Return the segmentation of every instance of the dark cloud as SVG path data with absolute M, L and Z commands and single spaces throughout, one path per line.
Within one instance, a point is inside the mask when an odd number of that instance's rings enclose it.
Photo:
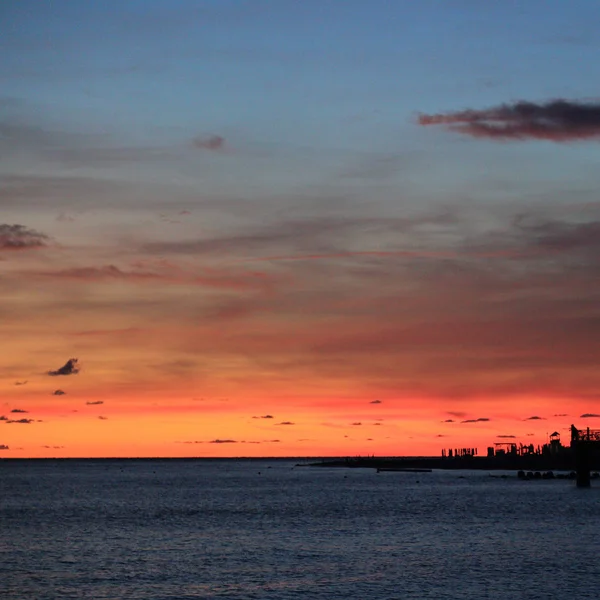
M 97 417 L 99 418 L 97 419 L 102 420 L 108 420 L 108 417 L 101 415 Z
M 369 403 L 371 404 L 380 404 L 383 402 L 380 400 L 374 400 Z
M 565 417 L 569 415 L 565 413 L 561 413 L 553 415 L 555 417 Z
M 580 418 L 600 418 L 600 414 L 594 413 L 585 413 L 581 415 L 580 414 Z
M 5 415 L 1 415 L 0 417 L 0 421 L 8 421 L 8 419 Z
M 461 423 L 468 423 L 487 422 L 491 420 L 488 418 L 477 418 L 475 419 L 469 419 L 461 421 Z
M 7 425 L 8 424 L 30 424 L 36 421 L 33 420 L 35 419 L 22 418 L 24 419 L 10 420 L 6 420 Z
M 531 246 L 535 246 L 554 252 L 572 252 L 588 250 L 595 253 L 600 252 L 600 220 L 594 220 L 582 222 L 573 222 L 553 220 L 543 220 L 531 215 L 521 214 L 515 216 L 514 225 L 517 231 L 523 233 Z
M 256 419 L 271 419 L 275 418 L 271 415 L 269 414 L 261 416 L 254 416 L 251 418 Z
M 57 396 L 64 395 L 67 393 L 61 389 L 57 389 L 51 394 Z
M 104 401 L 99 400 L 97 401 L 90 401 L 86 402 L 86 405 L 100 405 L 104 404 Z
M 208 443 L 217 444 L 224 444 L 237 443 L 237 441 L 232 439 L 215 439 L 211 441 Z
M 19 409 L 13 409 L 9 412 L 14 413 L 28 413 L 28 411 L 27 410 Z
M 453 419 L 447 419 L 442 422 L 444 423 L 453 423 L 456 421 Z
M 193 146 L 197 148 L 202 149 L 209 150 L 215 152 L 221 151 L 225 149 L 225 140 L 222 136 L 216 135 L 210 135 L 208 136 L 196 136 L 192 141 Z
M 20 386 L 25 385 L 28 383 L 28 380 L 25 380 L 21 381 L 16 381 L 14 385 L 16 386 Z
M 0 250 L 24 250 L 42 247 L 47 245 L 48 236 L 19 224 L 0 224 Z
M 350 424 L 353 426 L 361 426 L 362 424 L 362 422 L 354 422 Z
M 497 438 L 508 439 L 513 439 L 517 436 L 513 435 L 498 435 Z
M 9 450 L 9 446 L 4 444 L 0 444 L 0 450 Z
M 289 421 L 285 421 L 278 423 L 278 425 L 293 425 L 296 423 Z
M 545 418 L 535 415 L 533 416 L 531 416 L 523 420 L 526 420 L 524 421 L 537 420 L 545 420 Z
M 60 369 L 48 371 L 47 375 L 54 376 L 65 376 L 79 373 L 78 358 L 70 358 Z
M 539 139 L 558 142 L 600 138 L 600 103 L 580 102 L 559 99 L 543 103 L 537 103 L 522 101 L 481 110 L 468 110 L 429 115 L 425 114 L 420 115 L 418 121 L 420 125 L 445 125 L 454 131 L 475 137 L 505 140 L 516 140 Z

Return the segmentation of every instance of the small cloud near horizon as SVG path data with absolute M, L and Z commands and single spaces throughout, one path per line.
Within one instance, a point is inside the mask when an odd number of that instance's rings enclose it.
M 371 404 L 382 404 L 382 401 L 380 400 L 374 400 L 369 403 Z
M 91 405 L 89 406 L 96 405 L 100 405 L 104 404 L 104 401 L 100 400 L 96 401 L 88 401 L 87 400 L 86 405 Z
M 545 418 L 535 415 L 533 416 L 531 416 L 523 420 L 526 420 L 524 421 L 541 420 L 546 420 Z
M 295 425 L 295 423 L 290 421 L 285 421 L 278 423 L 278 425 Z
M 22 409 L 15 408 L 10 411 L 12 413 L 28 413 L 29 411 Z
M 65 395 L 67 393 L 61 389 L 57 389 L 51 394 L 57 396 Z
M 216 444 L 224 444 L 237 443 L 237 441 L 232 439 L 219 439 L 217 438 L 207 443 Z
M 474 419 L 469 419 L 461 421 L 461 423 L 473 423 L 484 422 L 488 422 L 491 420 L 488 418 L 476 418 Z
M 70 358 L 63 366 L 56 370 L 51 370 L 47 372 L 48 375 L 53 376 L 66 376 L 75 374 L 79 373 L 78 358 Z
M 600 414 L 594 413 L 585 413 L 581 415 L 580 414 L 580 418 L 600 418 Z
M 513 439 L 517 437 L 514 435 L 497 435 L 497 438 L 509 439 Z
M 271 415 L 269 414 L 261 416 L 254 416 L 251 418 L 256 419 L 271 419 L 275 418 Z
M 0 450 L 9 450 L 9 446 L 5 444 L 0 444 Z
M 456 421 L 453 419 L 447 419 L 441 422 L 445 423 L 453 423 Z

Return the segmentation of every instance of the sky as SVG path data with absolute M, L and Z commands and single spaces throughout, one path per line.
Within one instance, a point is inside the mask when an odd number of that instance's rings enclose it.
M 394 0 L 53 0 L 5 0 L 0 5 L 0 457 L 102 457 L 439 455 L 442 448 L 485 448 L 503 442 L 543 444 L 555 430 L 568 442 L 568 426 L 600 428 L 600 102 L 599 3 L 595 0 Z

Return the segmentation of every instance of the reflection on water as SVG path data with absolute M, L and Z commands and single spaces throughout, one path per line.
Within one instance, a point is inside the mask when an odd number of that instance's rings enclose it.
M 514 476 L 502 480 L 481 472 L 383 473 L 360 469 L 325 469 L 297 467 L 290 461 L 0 461 L 2 500 L 0 506 L 0 596 L 7 599 L 54 598 L 132 599 L 137 598 L 325 599 L 444 598 L 534 599 L 567 597 L 596 598 L 598 579 L 600 485 L 583 491 L 567 480 L 521 482 Z

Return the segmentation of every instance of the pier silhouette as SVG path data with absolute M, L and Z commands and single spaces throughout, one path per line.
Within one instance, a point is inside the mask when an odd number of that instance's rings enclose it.
M 574 455 L 577 487 L 590 487 L 592 461 L 600 456 L 600 430 L 592 430 L 589 428 L 580 430 L 571 424 L 571 448 Z

